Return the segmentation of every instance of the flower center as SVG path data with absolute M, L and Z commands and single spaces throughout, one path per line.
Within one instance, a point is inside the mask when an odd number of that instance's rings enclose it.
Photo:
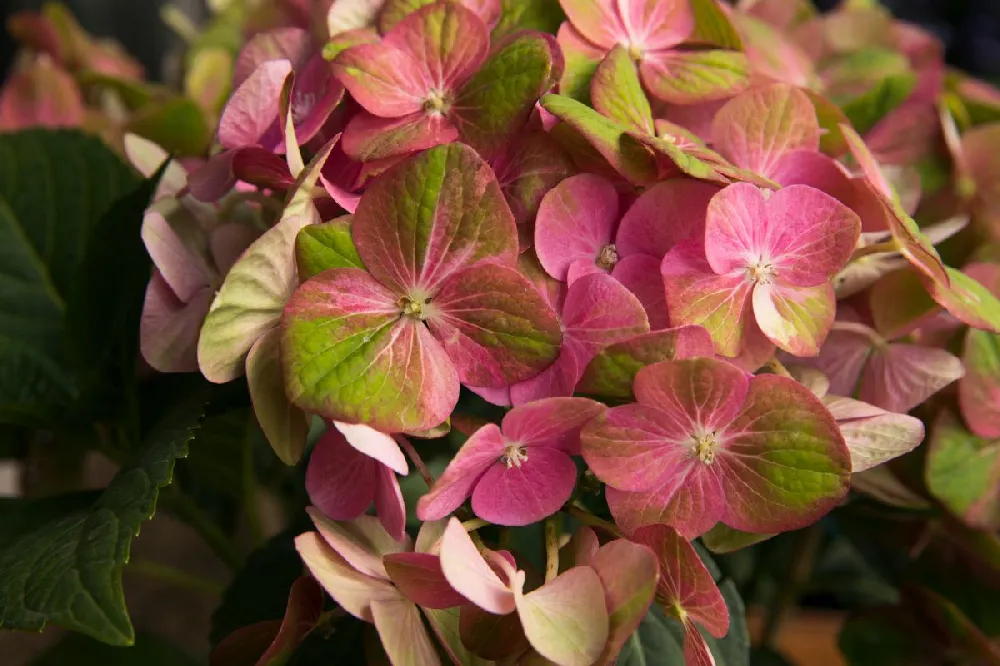
M 745 268 L 745 273 L 747 281 L 754 284 L 770 284 L 776 275 L 776 272 L 772 264 L 762 261 L 760 261 L 755 264 L 751 264 Z
M 524 447 L 513 443 L 508 443 L 501 458 L 507 469 L 514 467 L 520 468 L 522 464 L 528 460 L 527 452 Z
M 614 244 L 608 244 L 601 248 L 595 260 L 597 266 L 604 270 L 611 270 L 617 264 L 619 257 L 616 248 Z
M 396 303 L 400 307 L 402 314 L 423 321 L 426 317 L 425 306 L 429 303 L 429 299 L 412 298 L 405 296 L 401 296 Z
M 447 91 L 438 89 L 432 89 L 428 94 L 423 103 L 423 107 L 424 111 L 432 114 L 441 115 L 445 114 L 450 109 L 450 101 Z
M 633 61 L 641 61 L 644 54 L 644 49 L 640 44 L 633 42 L 627 42 L 623 44 L 626 47 L 628 54 Z
M 704 464 L 709 465 L 713 463 L 716 455 L 715 450 L 718 444 L 715 432 L 710 432 L 695 435 L 692 450 L 693 454 L 699 458 Z

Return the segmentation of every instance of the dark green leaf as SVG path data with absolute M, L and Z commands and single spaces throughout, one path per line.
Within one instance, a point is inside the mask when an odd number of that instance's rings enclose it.
M 911 71 L 888 76 L 877 83 L 869 90 L 862 95 L 842 105 L 843 111 L 852 124 L 859 133 L 863 134 L 871 129 L 883 118 L 902 103 L 909 95 L 916 83 L 916 77 Z
M 503 0 L 501 17 L 491 36 L 493 40 L 520 30 L 534 30 L 555 35 L 566 16 L 557 0 L 533 0 L 529 3 L 522 0 Z
M 80 634 L 69 634 L 33 661 L 31 666 L 137 666 L 197 666 L 199 662 L 173 644 L 154 635 L 139 633 L 135 638 L 135 645 L 128 647 L 110 646 Z
M 187 454 L 188 445 L 203 413 L 203 401 L 193 399 L 181 405 L 151 429 L 144 446 L 135 459 L 120 470 L 106 490 L 90 505 L 68 507 L 65 513 L 28 531 L 21 527 L 19 536 L 0 545 L 0 627 L 39 631 L 50 621 L 114 645 L 132 645 L 135 635 L 125 606 L 121 579 L 122 569 L 128 560 L 132 538 L 138 534 L 142 522 L 153 515 L 159 490 L 171 482 L 175 461 Z

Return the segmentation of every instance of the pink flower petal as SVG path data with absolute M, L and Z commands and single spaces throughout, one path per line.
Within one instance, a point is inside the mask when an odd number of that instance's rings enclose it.
M 829 392 L 834 395 L 849 397 L 853 396 L 857 390 L 862 371 L 872 351 L 874 340 L 872 336 L 878 337 L 876 332 L 858 324 L 858 331 L 835 330 L 831 332 L 817 357 L 808 360 L 807 364 L 823 372 L 829 380 Z M 865 330 L 870 331 L 870 335 L 864 334 Z
M 737 96 L 725 104 L 714 117 L 712 131 L 715 149 L 737 166 L 768 177 L 772 176 L 781 158 L 791 151 L 801 149 L 819 151 L 820 130 L 813 104 L 805 94 L 795 87 L 785 84 L 776 84 L 750 90 Z
M 634 380 L 634 390 L 637 402 L 650 407 L 654 407 L 667 413 L 689 433 L 699 429 L 704 432 L 714 432 L 724 428 L 738 413 L 749 389 L 748 374 L 723 360 L 701 358 L 660 362 L 646 367 L 639 371 Z
M 397 540 L 384 529 L 376 517 L 367 515 L 350 522 L 335 522 L 312 506 L 306 508 L 307 512 L 322 537 L 341 557 L 362 574 L 381 580 L 389 580 L 383 564 L 383 558 L 387 555 L 409 550 L 409 544 Z
M 181 303 L 158 271 L 154 272 L 147 288 L 140 325 L 140 352 L 148 364 L 161 372 L 194 372 L 198 370 L 197 347 L 201 327 L 214 297 L 214 293 L 208 286 L 195 293 L 188 303 Z
M 535 224 L 535 250 L 542 265 L 551 276 L 562 281 L 567 281 L 567 274 L 572 263 L 578 260 L 585 260 L 593 264 L 597 259 L 602 248 L 612 243 L 619 216 L 619 196 L 613 185 L 603 178 L 593 174 L 581 174 L 564 180 L 544 196 L 539 206 Z
M 311 38 L 308 32 L 299 28 L 289 27 L 260 33 L 251 38 L 242 48 L 235 64 L 233 75 L 233 87 L 238 88 L 249 78 L 258 67 L 268 61 L 287 60 L 296 68 L 306 61 L 312 48 Z
M 959 382 L 959 399 L 962 415 L 970 430 L 979 437 L 990 439 L 1000 438 L 1000 337 L 986 331 L 970 329 L 965 335 L 963 358 L 966 373 Z
M 679 243 L 690 238 L 703 238 L 706 214 L 709 202 L 719 188 L 713 184 L 689 179 L 674 179 L 655 185 L 647 190 L 635 201 L 622 218 L 615 240 L 615 246 L 620 257 L 628 257 L 635 254 L 645 254 L 659 259 Z
M 712 473 L 696 473 L 694 464 L 690 462 L 684 475 L 667 479 L 649 491 L 639 492 L 628 492 L 609 487 L 605 491 L 608 504 L 617 525 L 627 534 L 647 525 L 662 524 L 670 525 L 687 538 L 695 538 L 709 531 L 725 515 L 725 498 L 719 476 Z
M 211 273 L 204 260 L 200 259 L 194 251 L 186 245 L 167 219 L 155 208 L 148 211 L 144 216 L 141 234 L 146 248 L 156 268 L 175 296 L 182 303 L 188 303 L 201 290 L 213 282 Z
M 590 531 L 594 553 L 579 564 L 589 564 L 599 576 L 604 589 L 605 603 L 609 616 L 609 637 L 598 663 L 606 663 L 601 659 L 614 659 L 629 638 L 633 634 L 648 611 L 654 597 L 659 571 L 656 556 L 649 548 L 625 539 L 617 539 L 597 549 L 596 536 Z
M 625 257 L 618 262 L 612 272 L 612 276 L 626 287 L 639 300 L 643 307 L 652 330 L 660 330 L 668 328 L 670 324 L 662 277 L 660 273 L 660 259 L 644 254 L 634 254 Z
M 458 520 L 453 517 L 449 522 L 442 540 L 440 561 L 443 574 L 453 588 L 472 603 L 486 611 L 500 615 L 506 615 L 515 609 L 514 593 L 501 580 L 486 562 Z
M 627 29 L 616 6 L 615 0 L 559 0 L 572 27 L 593 44 L 605 51 L 609 50 L 618 43 L 627 41 L 628 37 Z
M 262 64 L 236 89 L 222 113 L 218 134 L 219 141 L 225 148 L 232 149 L 255 145 L 270 149 L 277 147 L 283 140 L 283 132 L 280 121 L 280 104 L 281 92 L 286 79 L 292 73 L 292 64 L 287 60 L 273 60 Z
M 229 150 L 210 158 L 202 165 L 188 176 L 188 190 L 193 198 L 201 202 L 210 203 L 216 202 L 230 192 L 237 185 L 237 179 L 233 170 L 233 164 L 238 151 Z
M 922 403 L 932 395 L 963 376 L 964 370 L 961 360 L 943 349 L 900 343 L 895 343 L 874 350 L 863 372 L 857 398 L 863 401 L 892 412 L 905 413 Z
M 619 0 L 618 7 L 622 21 L 629 33 L 629 42 L 646 51 L 661 51 L 669 49 L 688 39 L 695 28 L 695 17 L 689 0 Z
M 384 465 L 377 465 L 376 482 L 374 495 L 375 511 L 385 531 L 393 538 L 401 542 L 406 539 L 406 510 L 404 500 L 398 480 L 394 472 Z
M 336 79 L 331 64 L 318 51 L 300 67 L 296 67 L 296 73 L 289 103 L 289 109 L 299 142 L 305 144 L 317 136 L 335 108 L 343 98 L 345 87 Z M 278 147 L 278 152 L 285 152 L 284 142 Z
M 488 424 L 478 430 L 466 441 L 427 494 L 423 495 L 417 503 L 417 516 L 424 521 L 438 520 L 446 517 L 456 510 L 471 494 L 477 482 L 492 465 L 498 464 L 504 452 L 505 443 L 499 427 L 494 424 Z
M 418 664 L 430 666 L 441 666 L 436 647 L 428 634 L 417 606 L 409 601 L 401 598 L 390 600 L 373 600 L 371 604 L 371 613 L 382 645 L 392 664 Z
M 211 230 L 209 237 L 209 247 L 213 262 L 223 277 L 240 257 L 247 248 L 261 235 L 261 231 L 248 224 L 240 222 L 225 222 Z
M 760 329 L 769 340 L 780 348 L 798 357 L 814 356 L 818 354 L 834 320 L 836 307 L 836 301 L 832 284 L 827 283 L 812 287 L 797 287 L 780 284 L 759 284 L 754 288 L 753 305 L 755 320 Z
M 418 111 L 413 113 L 391 118 L 382 118 L 362 111 L 352 119 L 345 130 L 342 139 L 344 152 L 352 159 L 369 162 L 407 154 L 454 141 L 459 138 L 458 131 L 447 117 Z
M 850 452 L 852 464 L 852 474 L 865 471 L 910 451 L 920 444 L 924 437 L 924 426 L 920 420 L 909 415 L 892 413 L 860 401 L 830 395 L 823 401 L 828 410 L 836 420 Z
M 374 499 L 379 477 L 379 468 L 382 464 L 351 446 L 338 429 L 330 427 L 316 443 L 307 466 L 305 484 L 311 502 L 333 520 L 352 520 L 364 514 Z
M 444 576 L 438 556 L 419 552 L 405 552 L 385 556 L 384 561 L 385 567 L 392 582 L 406 597 L 419 606 L 434 609 L 444 609 L 465 604 L 467 599 L 454 591 Z
M 661 273 L 664 281 L 666 300 L 673 326 L 696 325 L 703 327 L 710 335 L 718 353 L 727 356 L 735 356 L 740 350 L 750 311 L 750 297 L 753 286 L 742 271 L 726 275 L 716 275 L 705 256 L 703 244 L 696 240 L 689 240 L 678 245 L 666 255 L 661 263 Z
M 472 495 L 472 508 L 477 516 L 497 525 L 520 526 L 528 525 L 554 514 L 569 499 L 576 484 L 577 469 L 571 458 L 564 452 L 542 446 L 534 446 L 523 450 L 527 460 L 507 466 L 501 463 L 493 464 L 478 481 Z
M 507 440 L 528 447 L 540 446 L 565 452 L 571 455 L 579 455 L 579 430 L 589 421 L 605 409 L 601 403 L 584 398 L 557 397 L 533 402 L 516 407 L 505 415 L 502 422 L 503 435 Z
M 390 468 L 399 474 L 406 476 L 408 472 L 408 467 L 405 455 L 392 437 L 363 424 L 351 424 L 340 422 L 334 422 L 332 426 L 341 433 L 349 445 L 358 451 Z

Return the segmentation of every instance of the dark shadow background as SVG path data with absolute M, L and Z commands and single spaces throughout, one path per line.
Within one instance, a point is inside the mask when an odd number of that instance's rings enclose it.
M 897 16 L 921 25 L 938 35 L 946 45 L 949 63 L 984 78 L 1000 79 L 1000 0 L 882 0 Z M 63 0 L 72 8 L 85 28 L 94 34 L 116 38 L 143 63 L 152 78 L 160 79 L 163 54 L 176 43 L 173 36 L 159 19 L 159 6 L 168 0 Z M 43 0 L 0 0 L 0 23 L 17 10 L 27 8 L 38 8 Z M 15 46 L 4 32 L 0 37 L 0 72 L 6 72 L 13 58 Z M 197 16 L 202 13 L 201 0 L 169 0 Z M 821 8 L 828 9 L 836 4 L 836 0 L 815 0 Z

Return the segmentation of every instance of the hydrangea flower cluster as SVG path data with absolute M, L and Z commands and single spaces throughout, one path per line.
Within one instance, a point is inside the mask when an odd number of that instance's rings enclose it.
M 374 625 L 391 664 L 612 664 L 653 604 L 681 623 L 688 664 L 715 663 L 705 635 L 725 636 L 730 610 L 691 541 L 708 534 L 753 541 L 814 523 L 844 500 L 850 487 L 882 497 L 896 480 L 885 463 L 918 447 L 931 427 L 927 488 L 963 522 L 994 529 L 999 525 L 1000 323 L 1000 92 L 946 71 L 935 38 L 863 2 L 815 16 L 798 0 L 748 0 L 733 7 L 715 0 L 562 0 L 530 9 L 502 0 L 334 0 L 323 30 L 310 20 L 257 33 L 236 58 L 232 94 L 220 112 L 216 152 L 202 163 L 171 166 L 142 236 L 156 265 L 143 316 L 142 351 L 150 366 L 165 372 L 199 371 L 214 383 L 246 376 L 258 421 L 279 458 L 294 466 L 312 446 L 305 474 L 315 529 L 295 541 L 310 574 L 347 613 Z M 506 543 L 508 529 L 544 522 L 548 557 L 541 572 Z M 940 469 L 973 451 L 991 456 L 977 487 L 956 492 Z M 398 476 L 420 472 L 428 487 L 413 507 L 405 504 Z M 134 140 L 128 154 L 151 173 L 163 155 L 155 145 Z M 435 479 L 423 461 L 444 451 L 447 464 Z M 318 441 L 308 439 L 313 420 L 326 426 Z M 508 640 L 489 639 L 496 625 Z

